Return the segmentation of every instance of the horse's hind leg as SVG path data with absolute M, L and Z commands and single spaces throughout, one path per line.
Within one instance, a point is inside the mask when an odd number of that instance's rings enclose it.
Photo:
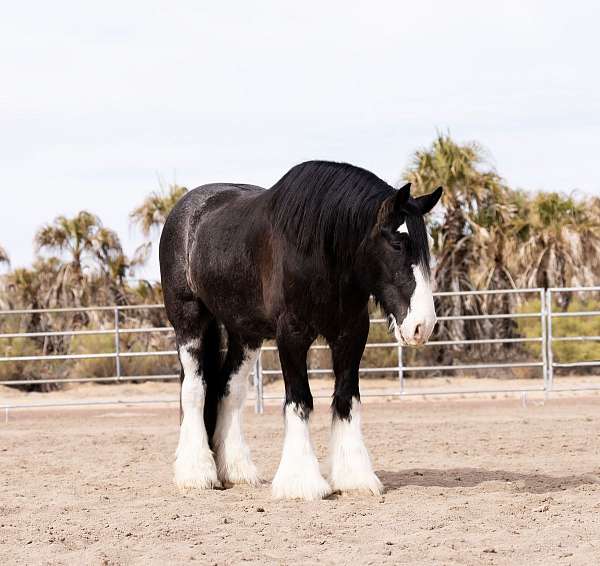
M 243 408 L 247 393 L 248 379 L 260 350 L 259 344 L 253 347 L 243 346 L 239 338 L 229 332 L 228 337 L 228 352 L 219 376 L 219 387 L 216 425 L 212 440 L 219 479 L 224 483 L 247 483 L 251 485 L 258 485 L 259 479 L 256 468 L 251 459 L 250 452 L 245 442 L 242 430 Z
M 169 305 L 169 317 L 175 329 L 179 356 L 183 374 L 183 381 L 181 387 L 181 406 L 183 413 L 174 469 L 175 473 L 175 482 L 179 489 L 184 490 L 191 488 L 206 489 L 220 486 L 216 466 L 210 447 L 203 414 L 206 396 L 206 378 L 204 370 L 204 337 L 212 322 L 212 316 L 200 301 L 186 301 Z

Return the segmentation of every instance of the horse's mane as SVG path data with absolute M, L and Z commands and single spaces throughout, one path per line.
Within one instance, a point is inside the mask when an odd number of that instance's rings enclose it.
M 351 265 L 359 246 L 371 232 L 377 219 L 377 214 L 383 201 L 394 194 L 395 189 L 371 172 L 349 164 L 323 161 L 309 161 L 295 166 L 282 177 L 270 190 L 270 209 L 272 225 L 302 252 L 320 257 L 327 256 L 337 265 Z M 429 271 L 429 255 L 427 237 L 422 217 L 407 217 L 407 226 L 419 263 Z

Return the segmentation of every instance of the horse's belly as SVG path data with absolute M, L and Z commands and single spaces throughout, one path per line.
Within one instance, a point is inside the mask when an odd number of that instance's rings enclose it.
M 262 289 L 248 277 L 239 274 L 227 277 L 219 277 L 199 278 L 200 287 L 198 291 L 199 297 L 220 323 L 224 324 L 229 331 L 233 331 L 243 336 L 265 339 L 274 337 L 275 329 L 272 319 L 267 313 L 262 296 Z

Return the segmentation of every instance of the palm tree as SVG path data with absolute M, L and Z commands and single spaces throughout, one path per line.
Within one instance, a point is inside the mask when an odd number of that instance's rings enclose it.
M 57 263 L 58 267 L 51 283 L 46 290 L 46 303 L 48 307 L 59 306 L 78 306 L 90 303 L 90 288 L 84 274 L 84 268 L 90 266 L 90 262 L 94 260 L 94 245 L 96 236 L 102 225 L 100 219 L 95 215 L 86 211 L 81 211 L 71 218 L 61 215 L 52 222 L 39 229 L 34 238 L 34 245 L 37 252 L 47 252 L 59 255 L 54 257 Z M 81 324 L 85 324 L 86 320 L 81 320 Z
M 121 305 L 129 303 L 126 282 L 127 276 L 133 274 L 134 269 L 147 261 L 149 244 L 143 244 L 138 247 L 132 258 L 128 257 L 123 250 L 118 235 L 111 229 L 101 227 L 94 236 L 92 242 L 96 261 L 99 267 L 98 284 L 100 290 L 108 291 L 109 299 L 112 303 Z
M 67 293 L 56 290 L 63 288 L 68 289 L 72 287 L 64 282 L 68 274 L 64 264 L 56 258 L 38 259 L 31 268 L 17 268 L 7 274 L 1 279 L 0 296 L 0 306 L 9 309 L 40 309 L 52 306 L 69 306 Z M 63 336 L 46 336 L 18 339 L 8 345 L 14 349 L 16 354 L 67 354 L 70 339 Z M 17 326 L 10 331 L 33 332 L 50 332 L 73 327 L 70 317 L 54 317 L 50 314 L 38 312 L 12 319 Z M 48 376 L 56 370 L 56 366 L 31 362 L 17 362 L 11 366 L 14 376 L 34 380 Z M 42 383 L 28 387 L 45 391 L 56 389 L 55 385 Z M 62 301 L 60 305 L 52 304 L 57 294 Z
M 61 216 L 57 217 L 54 222 L 41 228 L 35 236 L 35 243 L 37 250 L 57 253 L 66 258 L 65 263 L 57 258 L 60 265 L 53 282 L 47 290 L 48 307 L 62 304 L 77 305 L 95 303 L 128 304 L 126 279 L 133 269 L 146 261 L 148 245 L 141 245 L 131 259 L 124 252 L 118 235 L 112 230 L 103 226 L 99 217 L 86 211 L 82 211 L 72 218 Z
M 525 285 L 543 287 L 555 287 L 596 284 L 600 273 L 600 216 L 598 212 L 598 203 L 593 200 L 587 202 L 579 200 L 574 197 L 554 192 L 539 193 L 529 201 L 516 222 L 518 236 L 515 248 L 515 257 L 521 273 L 520 281 Z
M 446 134 L 438 134 L 431 147 L 417 151 L 404 175 L 404 179 L 412 183 L 415 194 L 430 192 L 440 185 L 444 187 L 440 211 L 430 220 L 430 227 L 434 241 L 434 253 L 436 257 L 434 270 L 437 287 L 444 291 L 456 291 L 471 290 L 489 285 L 500 286 L 514 286 L 512 277 L 505 265 L 505 256 L 507 248 L 507 226 L 515 212 L 514 207 L 509 202 L 511 193 L 496 172 L 486 164 L 484 151 L 476 142 L 458 144 Z M 439 311 L 441 315 L 479 314 L 487 310 L 481 297 L 455 296 L 440 302 Z M 479 336 L 491 330 L 491 323 L 480 320 L 467 321 L 455 321 L 450 325 L 440 325 L 441 334 L 450 339 L 461 339 Z
M 187 188 L 172 183 L 168 188 L 153 192 L 136 208 L 130 214 L 130 219 L 140 227 L 144 236 L 148 237 L 153 230 L 160 229 L 164 224 L 169 213 L 180 198 L 187 193 Z
M 405 175 L 406 180 L 410 181 L 416 194 L 428 192 L 441 185 L 444 189 L 441 203 L 443 211 L 434 218 L 431 226 L 434 237 L 435 250 L 439 255 L 436 270 L 436 278 L 441 287 L 447 290 L 468 290 L 490 279 L 490 268 L 493 264 L 482 266 L 481 252 L 487 249 L 487 245 L 492 239 L 492 232 L 509 220 L 514 210 L 505 204 L 509 191 L 495 171 L 490 168 L 484 171 L 481 166 L 485 165 L 483 148 L 475 143 L 457 144 L 447 135 L 439 134 L 429 149 L 417 151 Z
M 37 251 L 45 251 L 68 255 L 72 266 L 77 273 L 82 273 L 84 260 L 94 254 L 94 240 L 102 225 L 100 219 L 95 215 L 86 211 L 80 211 L 75 217 L 70 218 L 60 215 L 53 222 L 42 227 L 35 235 L 34 242 Z
M 3 309 L 30 309 L 41 308 L 40 303 L 40 280 L 36 275 L 34 270 L 23 268 L 18 268 L 3 276 L 2 281 L 1 305 Z

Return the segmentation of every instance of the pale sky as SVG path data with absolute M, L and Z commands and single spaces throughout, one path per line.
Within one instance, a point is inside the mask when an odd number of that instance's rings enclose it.
M 398 2 L 308 1 L 166 2 L 138 1 L 54 2 L 5 2 L 0 18 L 0 242 L 8 251 L 15 267 L 28 265 L 32 259 L 32 237 L 39 226 L 60 214 L 71 215 L 84 208 L 99 215 L 106 225 L 118 231 L 128 253 L 143 239 L 129 223 L 128 213 L 158 186 L 158 178 L 192 187 L 215 181 L 238 181 L 270 186 L 295 163 L 314 158 L 346 161 L 365 167 L 395 185 L 415 149 L 430 144 L 438 130 L 449 131 L 458 141 L 477 140 L 486 147 L 496 168 L 512 187 L 600 194 L 600 74 L 599 3 L 592 1 L 438 1 Z M 158 277 L 156 256 L 141 276 Z

